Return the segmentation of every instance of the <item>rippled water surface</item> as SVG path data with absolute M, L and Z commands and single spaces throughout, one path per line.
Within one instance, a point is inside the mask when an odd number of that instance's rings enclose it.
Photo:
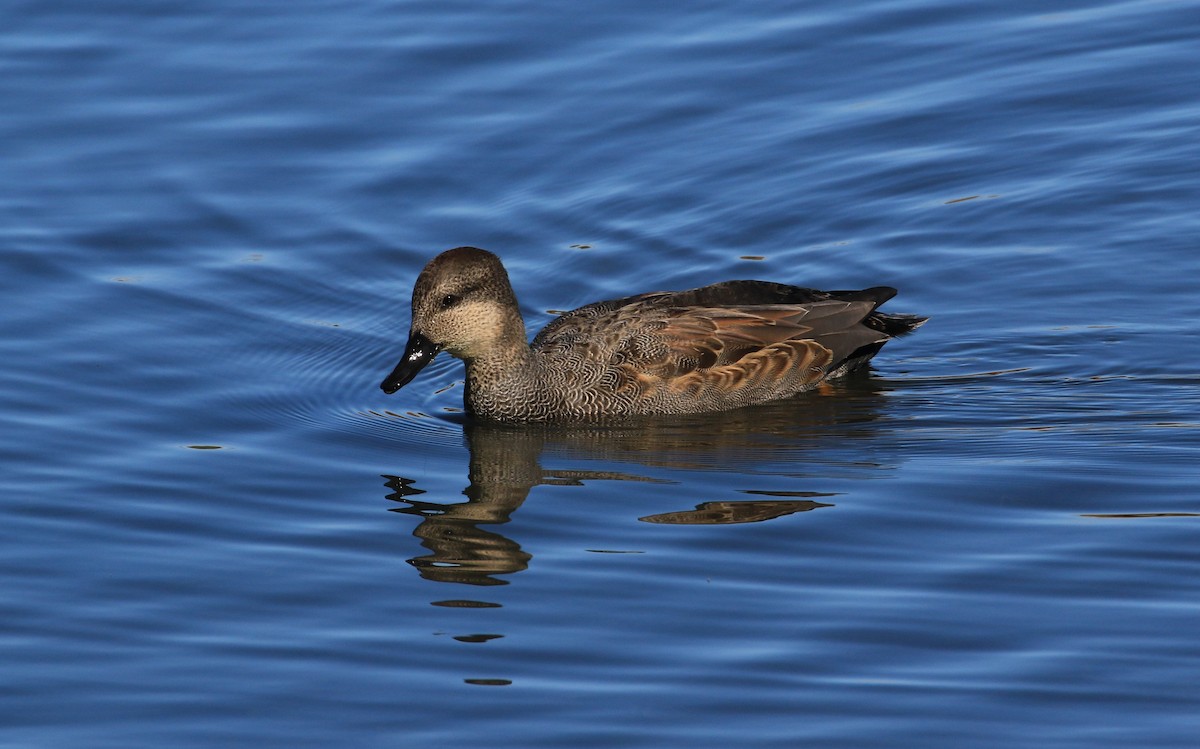
M 1199 15 L 1194 2 L 609 3 L 593 6 L 524 2 L 72 3 L 10 3 L 0 30 L 0 356 L 2 747 L 63 747 L 1195 747 L 1200 733 L 1200 362 L 1200 102 Z M 468 243 L 503 256 L 532 329 L 589 300 L 742 277 L 840 289 L 888 283 L 902 290 L 889 308 L 933 317 L 916 335 L 888 344 L 868 374 L 787 402 L 713 416 L 571 428 L 481 426 L 461 416 L 461 363 L 443 356 L 394 397 L 376 387 L 403 349 L 412 280 L 433 253 Z

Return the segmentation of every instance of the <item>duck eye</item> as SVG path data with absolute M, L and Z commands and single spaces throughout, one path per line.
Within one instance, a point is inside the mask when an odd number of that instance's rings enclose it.
M 453 294 L 446 294 L 441 300 L 440 305 L 442 309 L 447 309 L 458 304 L 461 300 L 460 296 Z

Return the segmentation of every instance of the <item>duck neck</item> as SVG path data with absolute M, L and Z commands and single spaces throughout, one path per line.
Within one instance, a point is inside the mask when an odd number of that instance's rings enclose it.
M 531 407 L 534 396 L 539 392 L 540 373 L 532 350 L 523 337 L 493 348 L 485 354 L 466 360 L 466 382 L 465 403 L 469 412 L 479 417 L 498 420 L 525 419 L 525 412 Z

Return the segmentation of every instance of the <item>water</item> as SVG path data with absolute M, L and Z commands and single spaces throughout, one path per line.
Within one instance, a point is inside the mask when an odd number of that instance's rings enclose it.
M 1198 502 L 1200 197 L 1195 3 L 705 3 L 692 6 L 324 2 L 255 5 L 212 3 L 9 3 L 0 35 L 0 356 L 3 479 L 0 747 L 248 746 L 735 747 L 1194 747 L 1200 734 Z M 464 243 L 503 255 L 533 330 L 559 310 L 611 296 L 746 276 L 835 288 L 889 284 L 902 290 L 890 309 L 933 316 L 915 336 L 888 344 L 870 375 L 788 403 L 695 419 L 587 428 L 493 428 L 463 422 L 459 363 L 443 357 L 390 399 L 376 388 L 403 348 L 410 283 L 429 256 Z

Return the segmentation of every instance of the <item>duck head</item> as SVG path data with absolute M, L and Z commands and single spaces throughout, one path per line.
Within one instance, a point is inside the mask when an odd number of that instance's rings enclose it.
M 415 283 L 412 299 L 412 320 L 409 338 L 402 359 L 381 384 L 381 389 L 389 395 L 407 384 L 443 350 L 469 363 L 496 353 L 511 345 L 526 345 L 524 327 L 508 276 L 498 257 L 487 251 L 471 247 L 460 247 L 443 252 L 426 265 Z

